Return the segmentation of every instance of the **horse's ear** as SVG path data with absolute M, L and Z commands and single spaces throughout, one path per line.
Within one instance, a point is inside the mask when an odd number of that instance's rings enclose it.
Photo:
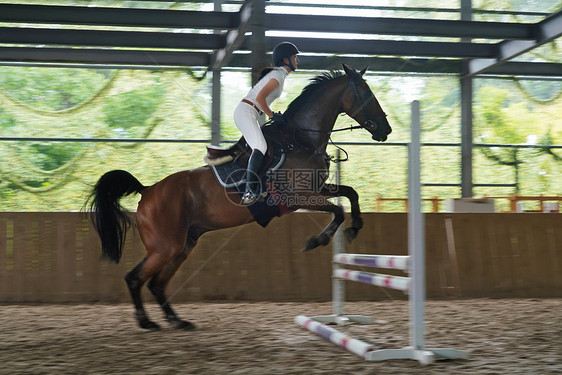
M 368 66 L 367 66 L 360 71 L 360 75 L 363 76 L 367 70 L 368 68 Z
M 352 67 L 346 64 L 342 64 L 344 71 L 348 76 L 352 77 L 355 72 L 356 74 L 356 70 Z

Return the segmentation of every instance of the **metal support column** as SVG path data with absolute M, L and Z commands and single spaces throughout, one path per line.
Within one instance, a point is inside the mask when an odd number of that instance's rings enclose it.
M 220 120 L 221 112 L 221 69 L 213 69 L 212 76 L 212 92 L 211 129 L 211 144 L 215 146 L 219 146 L 221 141 L 221 124 Z
M 461 92 L 461 197 L 473 197 L 473 170 L 472 166 L 473 158 L 473 115 L 472 111 L 473 85 L 472 77 L 465 76 L 468 72 L 468 59 L 463 64 L 463 69 L 462 76 L 460 80 Z M 461 0 L 461 20 L 469 22 L 472 18 L 472 5 L 471 0 Z M 462 41 L 468 41 L 471 39 L 462 39 Z
M 252 56 L 251 60 L 252 66 L 252 86 L 256 83 L 259 76 L 260 71 L 269 64 L 266 53 L 267 51 L 267 47 L 265 35 L 266 26 L 265 25 L 265 0 L 253 0 L 252 5 L 252 13 L 251 28 L 252 32 L 251 43 Z
M 211 144 L 215 146 L 219 146 L 221 139 L 221 125 L 220 121 L 221 111 L 221 67 L 212 69 L 212 87 L 211 120 Z M 222 11 L 222 0 L 215 0 L 214 7 L 214 11 Z

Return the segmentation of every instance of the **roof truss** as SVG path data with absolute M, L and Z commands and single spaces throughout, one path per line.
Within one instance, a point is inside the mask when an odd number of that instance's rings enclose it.
M 252 23 L 251 2 L 246 1 L 239 12 L 211 12 L 91 7 L 0 4 L 0 22 L 10 23 L 0 28 L 0 64 L 33 64 L 105 66 L 150 67 L 172 68 L 198 66 L 210 69 L 231 68 L 250 68 L 252 63 L 247 53 L 253 48 L 248 33 Z M 480 74 L 549 76 L 562 77 L 562 63 L 509 62 L 512 58 L 562 36 L 562 10 L 541 21 L 536 23 L 513 23 L 360 17 L 266 14 L 267 30 L 279 32 L 303 32 L 326 33 L 323 37 L 290 37 L 302 51 L 302 66 L 311 69 L 320 69 L 335 62 L 353 62 L 356 66 L 369 65 L 371 70 L 399 72 L 465 74 L 472 76 Z M 268 37 L 266 43 L 268 48 L 289 37 Z M 447 38 L 443 40 L 405 40 L 413 37 Z M 491 39 L 492 42 L 466 42 L 459 39 Z M 462 59 L 470 59 L 467 72 L 463 72 Z M 112 26 L 112 30 L 100 30 L 100 26 Z M 398 36 L 401 40 L 388 40 L 389 36 Z M 359 39 L 356 34 L 367 35 Z
M 474 59 L 469 62 L 467 76 L 474 76 L 480 73 L 483 73 L 508 61 L 516 57 L 537 47 L 554 40 L 562 35 L 562 11 L 559 12 L 532 26 L 531 30 L 532 40 L 516 40 L 502 41 L 495 46 L 495 52 L 491 58 L 484 58 Z M 562 70 L 559 74 L 562 74 Z

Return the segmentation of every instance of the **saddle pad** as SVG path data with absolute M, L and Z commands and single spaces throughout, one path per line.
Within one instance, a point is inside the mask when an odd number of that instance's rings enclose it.
M 247 206 L 257 223 L 264 227 L 275 217 L 280 216 L 290 211 L 283 204 L 279 199 L 270 199 L 270 197 L 278 195 L 277 191 L 270 189 L 269 176 L 269 172 L 273 172 L 281 167 L 285 161 L 286 155 L 281 146 L 274 143 L 273 151 L 274 155 L 269 167 L 262 178 L 266 177 L 264 182 L 267 192 L 267 197 L 262 201 L 257 201 Z M 230 162 L 219 165 L 211 165 L 212 170 L 219 183 L 223 188 L 236 189 L 240 196 L 244 195 L 246 184 L 246 169 L 238 158 Z
M 245 188 L 246 178 L 246 167 L 244 167 L 239 159 L 232 160 L 233 161 L 218 165 L 211 165 L 214 174 L 221 186 L 227 188 L 235 188 L 241 185 Z M 273 158 L 265 174 L 266 176 L 268 172 L 273 172 L 281 167 L 285 160 L 286 156 L 285 152 L 280 144 L 276 142 L 272 142 L 273 152 Z

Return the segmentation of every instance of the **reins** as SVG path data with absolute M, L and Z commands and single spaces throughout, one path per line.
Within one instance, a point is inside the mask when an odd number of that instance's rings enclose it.
M 343 158 L 338 158 L 332 155 L 328 157 L 331 162 L 338 164 L 336 163 L 344 162 L 349 160 L 349 156 L 346 150 L 339 146 L 332 140 L 331 135 L 329 139 L 329 140 L 331 144 L 341 151 L 345 154 L 345 157 Z
M 363 126 L 359 125 L 355 125 L 357 126 L 351 126 L 346 128 L 338 129 L 333 129 L 329 131 L 324 131 L 311 129 L 307 129 L 295 128 L 295 132 L 297 130 L 305 132 L 309 132 L 322 133 L 331 134 L 337 132 L 359 129 L 363 128 Z

